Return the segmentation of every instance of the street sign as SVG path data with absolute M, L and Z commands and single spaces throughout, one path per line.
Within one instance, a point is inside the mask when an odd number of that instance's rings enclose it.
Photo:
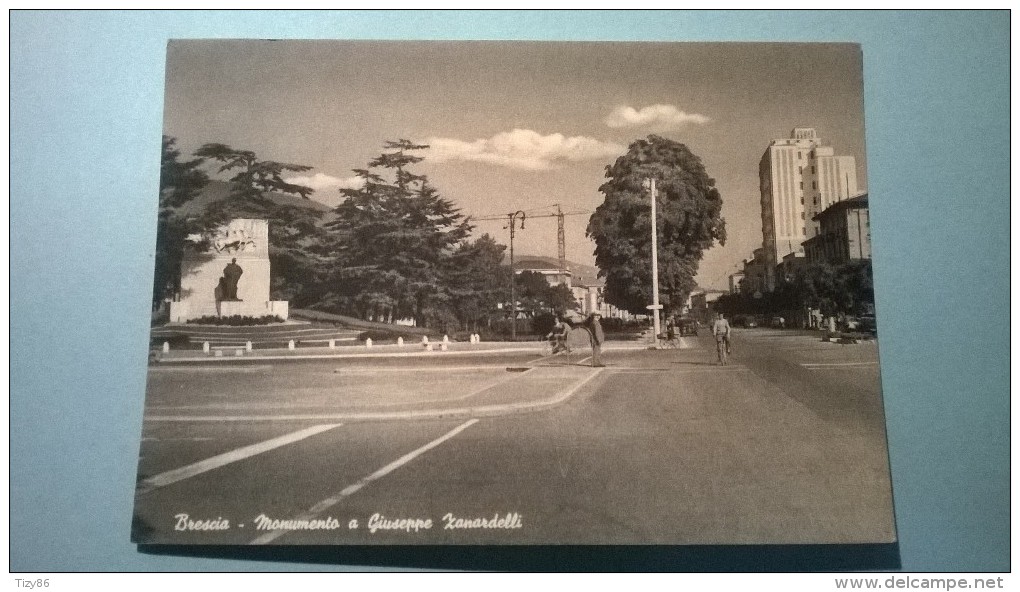
M 659 304 L 652 304 L 654 305 L 650 305 L 646 306 L 646 309 L 651 310 L 661 310 L 663 309 L 663 305 Z

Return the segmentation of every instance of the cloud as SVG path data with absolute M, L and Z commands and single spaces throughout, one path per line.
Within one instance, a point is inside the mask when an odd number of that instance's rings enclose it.
M 432 137 L 423 142 L 430 146 L 426 154 L 427 161 L 436 162 L 461 161 L 478 162 L 524 170 L 548 170 L 560 168 L 568 163 L 599 159 L 622 154 L 627 150 L 624 146 L 583 136 L 568 137 L 558 133 L 543 136 L 537 132 L 525 129 L 515 129 L 509 132 L 501 132 L 489 138 L 467 141 L 451 138 Z
M 680 127 L 687 124 L 703 125 L 712 121 L 709 117 L 699 114 L 685 112 L 672 105 L 655 104 L 638 110 L 628 106 L 617 106 L 604 121 L 611 128 L 627 128 L 645 126 L 651 126 L 669 129 Z
M 343 197 L 338 193 L 338 189 L 359 189 L 364 186 L 365 180 L 356 176 L 344 178 L 339 178 L 320 173 L 310 176 L 297 176 L 284 179 L 287 183 L 302 185 L 313 188 L 316 192 L 311 195 L 312 199 L 333 207 L 337 206 Z
M 330 190 L 337 190 L 342 188 L 349 189 L 358 189 L 364 186 L 364 179 L 356 176 L 345 178 L 339 178 L 321 173 L 317 173 L 312 176 L 297 176 L 284 179 L 288 183 L 303 185 L 313 188 L 316 192 Z

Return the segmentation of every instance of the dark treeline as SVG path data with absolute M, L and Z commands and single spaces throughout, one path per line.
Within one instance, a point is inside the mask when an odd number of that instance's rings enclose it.
M 283 179 L 286 174 L 311 170 L 310 166 L 261 160 L 255 153 L 216 143 L 202 145 L 189 160 L 183 160 L 173 138 L 163 136 L 159 222 L 154 297 L 156 305 L 178 292 L 180 263 L 186 248 L 207 248 L 208 238 L 194 245 L 186 239 L 191 235 L 210 236 L 217 227 L 236 217 L 268 219 L 273 299 L 289 300 L 292 307 L 313 309 L 382 322 L 412 319 L 417 326 L 457 328 L 476 331 L 509 316 L 510 269 L 503 263 L 506 247 L 487 235 L 470 241 L 471 222 L 413 167 L 423 159 L 415 153 L 428 147 L 403 140 L 385 143 L 385 152 L 354 172 L 362 182 L 361 187 L 340 189 L 343 200 L 334 210 L 285 204 L 271 194 L 293 195 L 308 200 L 315 190 Z M 576 306 L 566 287 L 553 287 L 524 273 L 518 276 L 520 308 L 526 316 L 570 310 Z M 212 166 L 218 174 L 230 174 L 228 197 L 214 201 L 197 213 L 182 207 L 200 195 L 210 179 L 204 168 Z

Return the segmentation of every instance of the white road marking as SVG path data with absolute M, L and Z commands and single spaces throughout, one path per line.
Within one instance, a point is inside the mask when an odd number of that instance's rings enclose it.
M 151 411 L 158 411 L 213 410 L 260 410 L 283 409 L 312 409 L 328 407 L 328 404 L 265 404 L 261 405 L 243 404 L 208 404 L 204 405 L 164 406 L 154 405 L 146 408 Z M 459 396 L 442 399 L 431 399 L 386 403 L 372 403 L 373 408 L 395 407 L 418 404 L 439 403 L 458 401 L 468 399 L 496 386 L 533 370 L 533 368 L 529 368 L 522 373 L 506 373 L 493 380 L 486 381 L 482 385 Z M 498 368 L 505 371 L 504 366 Z M 366 370 L 366 372 L 374 372 L 374 370 Z M 336 370 L 334 372 L 341 373 Z
M 513 412 L 540 409 L 557 405 L 571 396 L 580 388 L 608 368 L 597 368 L 571 387 L 551 399 L 518 403 L 483 405 L 447 409 L 443 408 L 409 411 L 392 411 L 310 414 L 272 415 L 208 415 L 200 416 L 178 415 L 146 415 L 142 420 L 148 422 L 208 422 L 241 421 L 245 422 L 258 421 L 357 421 L 449 418 L 459 416 L 499 415 Z M 519 377 L 524 373 L 510 375 Z
M 419 456 L 454 437 L 472 425 L 478 422 L 478 419 L 471 419 L 448 432 L 442 436 L 411 452 L 404 455 L 351 485 L 347 486 L 338 493 L 316 504 L 299 516 L 292 519 L 296 521 L 303 520 L 309 520 L 352 495 L 372 482 L 381 478 L 413 460 Z M 267 533 L 253 540 L 251 544 L 266 544 L 291 531 L 285 530 L 275 530 Z
M 332 371 L 337 374 L 348 373 L 369 373 L 374 374 L 381 373 L 394 372 L 398 373 L 405 372 L 472 372 L 480 370 L 504 370 L 513 364 L 500 364 L 498 365 L 460 366 L 442 367 L 390 367 L 338 368 Z
M 809 370 L 843 369 L 850 369 L 877 366 L 879 362 L 842 362 L 838 363 L 802 363 L 801 366 Z
M 545 355 L 537 359 L 533 360 L 527 363 L 533 364 L 537 364 L 544 361 L 552 358 L 558 356 L 563 355 L 560 353 L 555 354 Z M 567 357 L 571 353 L 566 353 Z
M 172 484 L 237 461 L 242 460 L 338 427 L 343 424 L 338 423 L 313 426 L 296 432 L 244 447 L 225 453 L 176 469 L 159 474 L 144 480 L 138 485 L 137 494 L 146 494 L 158 488 Z
M 606 368 L 613 372 L 619 371 L 631 373 L 655 373 L 668 372 L 671 374 L 683 374 L 709 372 L 723 372 L 750 371 L 747 367 L 735 364 L 728 364 L 724 366 L 715 365 L 702 368 L 678 369 L 671 368 L 637 367 L 621 367 L 611 366 Z
M 226 372 L 241 373 L 255 373 L 274 369 L 272 365 L 263 364 L 257 365 L 231 366 L 154 366 L 148 368 L 148 372 L 176 372 L 214 373 L 217 372 L 222 373 Z

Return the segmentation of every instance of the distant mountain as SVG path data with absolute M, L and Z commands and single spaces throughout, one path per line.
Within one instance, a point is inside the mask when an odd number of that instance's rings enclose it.
M 580 284 L 589 286 L 596 285 L 604 285 L 604 279 L 598 278 L 598 268 L 577 263 L 567 260 L 565 264 L 572 277 L 572 284 L 576 285 Z M 533 255 L 523 255 L 515 258 L 515 269 L 546 269 L 559 270 L 559 262 L 558 258 Z

